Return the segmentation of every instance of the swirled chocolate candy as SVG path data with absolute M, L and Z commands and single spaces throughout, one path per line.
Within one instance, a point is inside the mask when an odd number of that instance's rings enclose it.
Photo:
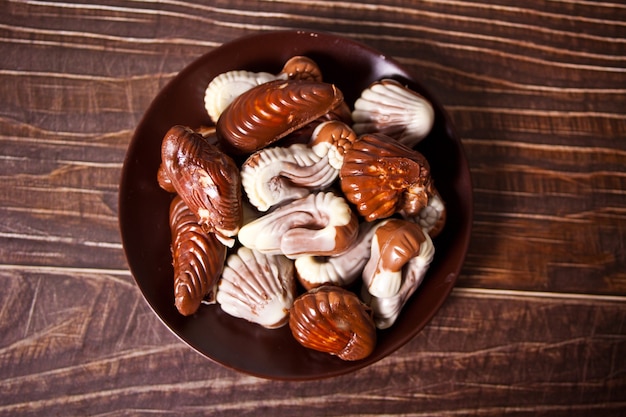
M 291 202 L 243 226 L 238 236 L 240 243 L 249 248 L 268 254 L 281 254 L 293 259 L 304 255 L 317 256 L 332 256 L 343 252 L 349 248 L 358 235 L 358 221 L 357 217 L 344 199 L 331 192 L 319 192 Z

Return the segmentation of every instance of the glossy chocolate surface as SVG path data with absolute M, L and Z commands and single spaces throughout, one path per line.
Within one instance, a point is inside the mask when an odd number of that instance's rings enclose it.
M 346 361 L 355 361 L 367 358 L 375 348 L 377 335 L 371 309 L 363 303 L 355 293 L 336 286 L 321 286 L 302 295 L 296 299 L 291 309 L 289 317 L 289 326 L 295 339 L 304 346 L 310 349 L 335 355 Z
M 235 235 L 239 229 L 242 219 L 241 185 L 238 167 L 231 158 L 199 134 L 182 125 L 174 125 L 164 136 L 161 148 L 161 166 L 155 176 L 159 185 L 164 189 L 169 190 L 165 177 L 169 180 L 173 188 L 196 216 L 198 221 L 207 232 L 217 234 L 218 238 L 226 239 Z
M 425 239 L 421 227 L 414 223 L 398 219 L 390 219 L 376 229 L 375 235 L 379 248 L 380 260 L 377 264 L 376 270 L 381 269 L 397 272 L 401 270 L 404 265 L 412 258 L 419 254 L 420 246 Z
M 369 47 L 334 35 L 301 31 L 287 31 L 262 34 L 236 40 L 204 55 L 187 67 L 158 94 L 138 126 L 127 153 L 122 174 L 119 206 L 120 224 L 124 248 L 131 271 L 146 300 L 167 327 L 183 341 L 206 357 L 227 367 L 261 377 L 288 380 L 304 380 L 335 376 L 351 372 L 380 360 L 407 343 L 427 324 L 448 296 L 461 269 L 469 242 L 472 214 L 472 194 L 469 170 L 462 146 L 444 110 L 415 77 L 392 59 Z M 203 104 L 204 91 L 210 80 L 225 71 L 239 69 L 277 73 L 288 59 L 295 55 L 305 55 L 315 60 L 323 72 L 325 81 L 340 86 L 346 101 L 352 104 L 363 89 L 379 78 L 390 77 L 399 80 L 429 99 L 434 105 L 436 118 L 432 133 L 418 145 L 418 149 L 428 158 L 436 185 L 448 209 L 448 220 L 442 232 L 434 239 L 436 254 L 422 285 L 407 303 L 398 319 L 390 329 L 379 332 L 375 349 L 366 359 L 354 362 L 345 361 L 327 354 L 306 349 L 296 342 L 287 327 L 271 330 L 229 316 L 216 305 L 203 307 L 191 318 L 180 316 L 174 305 L 173 274 L 169 244 L 168 208 L 173 195 L 161 189 L 156 181 L 160 158 L 160 144 L 165 133 L 175 124 L 197 127 L 211 123 Z M 415 57 L 427 61 L 428 56 Z
M 214 302 L 217 285 L 226 258 L 227 248 L 211 233 L 206 233 L 198 223 L 194 214 L 178 195 L 172 201 L 170 208 L 170 225 L 172 236 L 172 253 L 174 272 L 174 286 L 175 304 L 180 313 L 187 316 L 196 312 L 203 300 Z
M 369 221 L 386 218 L 401 210 L 410 216 L 418 214 L 428 203 L 428 199 L 434 190 L 428 160 L 420 153 L 407 147 L 383 134 L 364 134 L 345 152 L 343 164 L 340 171 L 341 187 L 346 198 L 355 205 L 359 213 Z
M 301 80 L 276 80 L 264 83 L 249 90 L 237 97 L 222 113 L 217 123 L 217 130 L 218 136 L 224 148 L 236 154 L 249 154 L 266 146 L 284 137 L 336 108 L 343 100 L 343 95 L 334 85 L 321 82 Z

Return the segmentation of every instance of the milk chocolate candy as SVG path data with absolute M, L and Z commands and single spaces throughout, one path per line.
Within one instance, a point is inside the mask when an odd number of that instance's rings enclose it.
M 341 188 L 347 200 L 354 204 L 361 215 L 368 221 L 386 218 L 401 211 L 410 216 L 418 214 L 428 203 L 428 199 L 435 191 L 433 185 L 428 162 L 422 154 L 406 146 L 383 134 L 365 134 L 352 144 L 351 148 L 346 151 L 343 164 L 340 172 Z
M 184 126 L 173 126 L 166 134 L 162 142 L 161 154 L 162 160 L 159 177 L 165 176 L 175 191 L 185 202 L 196 216 L 199 224 L 209 233 L 213 233 L 226 244 L 230 246 L 235 242 L 232 237 L 236 235 L 239 230 L 242 220 L 241 183 L 238 167 L 230 157 L 208 142 L 203 136 Z
M 174 273 L 174 284 L 175 306 L 182 315 L 190 315 L 196 312 L 202 301 L 214 302 L 217 283 L 222 270 L 226 256 L 226 247 L 212 234 L 206 233 L 197 222 L 195 216 L 185 203 L 180 196 L 175 196 L 171 203 L 169 216 L 172 239 L 172 250 Z
M 224 148 L 235 154 L 250 154 L 280 139 L 311 122 L 332 110 L 343 102 L 343 95 L 340 90 L 333 85 L 328 83 L 305 80 L 274 80 L 255 87 L 238 96 L 222 113 L 217 123 L 217 130 L 218 136 Z

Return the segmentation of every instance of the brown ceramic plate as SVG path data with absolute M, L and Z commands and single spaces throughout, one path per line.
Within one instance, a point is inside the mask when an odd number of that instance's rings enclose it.
M 120 224 L 124 249 L 132 274 L 149 305 L 168 328 L 187 344 L 210 359 L 227 367 L 253 375 L 272 379 L 303 380 L 335 376 L 356 370 L 380 360 L 407 343 L 427 324 L 448 296 L 454 285 L 463 263 L 469 240 L 472 215 L 472 194 L 469 170 L 462 146 L 444 110 L 416 78 L 392 59 L 371 48 L 347 39 L 328 34 L 299 31 L 288 31 L 261 34 L 235 40 L 204 55 L 183 70 L 156 97 L 137 128 L 126 157 L 121 180 L 119 208 Z M 435 105 L 436 119 L 433 131 L 417 147 L 429 160 L 436 185 L 447 205 L 448 220 L 444 231 L 435 240 L 436 255 L 423 284 L 408 302 L 396 323 L 389 329 L 379 332 L 378 343 L 372 355 L 362 361 L 346 362 L 332 356 L 303 348 L 293 339 L 288 326 L 271 330 L 228 316 L 216 305 L 203 305 L 194 316 L 184 317 L 178 313 L 174 305 L 168 212 L 171 195 L 160 189 L 157 183 L 157 170 L 160 163 L 160 144 L 165 133 L 172 125 L 179 124 L 197 127 L 210 124 L 203 102 L 204 91 L 210 80 L 222 72 L 238 69 L 278 73 L 287 59 L 295 55 L 305 55 L 315 60 L 321 68 L 326 81 L 338 85 L 350 105 L 371 82 L 386 77 L 395 78 L 427 97 Z

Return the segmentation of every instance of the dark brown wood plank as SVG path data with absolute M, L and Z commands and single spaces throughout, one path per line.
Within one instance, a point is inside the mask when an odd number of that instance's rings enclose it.
M 0 272 L 3 289 L 0 319 L 3 341 L 0 353 L 4 389 L 0 394 L 0 415 L 82 414 L 97 415 L 108 413 L 146 415 L 152 413 L 201 415 L 211 410 L 211 415 L 257 415 L 262 408 L 280 415 L 314 416 L 331 409 L 342 415 L 472 415 L 497 416 L 509 411 L 514 415 L 556 415 L 585 416 L 592 412 L 615 416 L 624 408 L 626 328 L 625 300 L 597 297 L 571 298 L 560 296 L 486 290 L 458 290 L 421 334 L 393 355 L 357 374 L 315 382 L 273 382 L 243 375 L 211 363 L 177 340 L 155 317 L 134 289 L 130 277 L 119 273 L 102 274 L 85 271 L 32 269 Z
M 626 411 L 626 247 L 626 6 L 617 2 L 496 0 L 487 2 L 382 0 L 362 1 L 166 1 L 98 0 L 78 2 L 34 1 L 0 2 L 0 216 L 0 386 L 0 415 L 248 415 L 559 416 L 622 416 Z M 123 160 L 134 129 L 156 93 L 183 68 L 202 54 L 236 37 L 278 29 L 305 29 L 333 32 L 371 45 L 410 68 L 448 110 L 466 149 L 475 188 L 475 225 L 467 260 L 453 295 L 426 329 L 393 356 L 355 374 L 316 382 L 273 382 L 238 374 L 204 359 L 169 333 L 147 306 L 127 270 L 117 226 L 117 193 Z

